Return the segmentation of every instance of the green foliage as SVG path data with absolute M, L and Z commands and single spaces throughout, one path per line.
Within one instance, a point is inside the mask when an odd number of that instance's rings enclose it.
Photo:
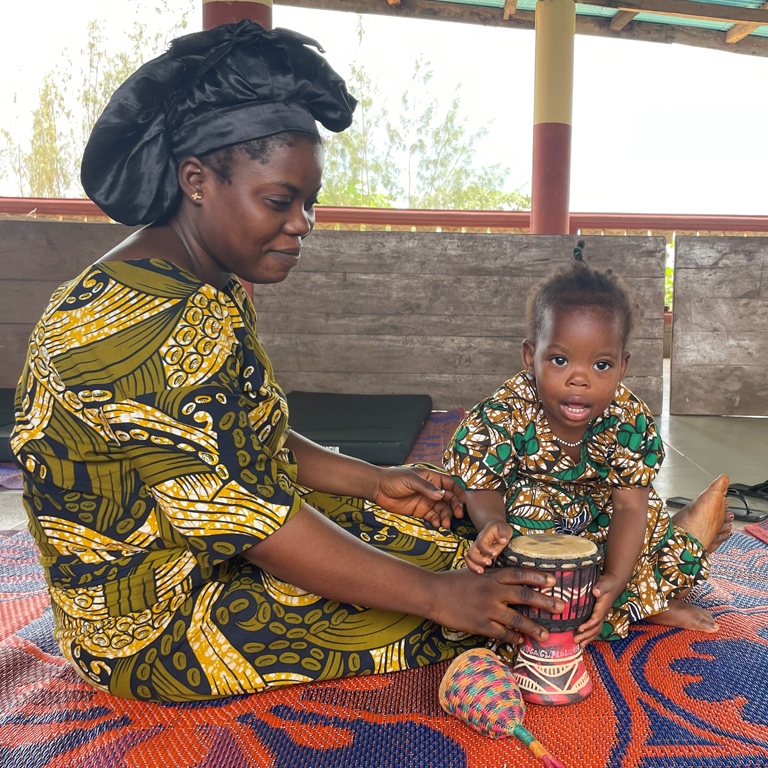
M 40 88 L 38 105 L 32 114 L 32 134 L 26 149 L 6 130 L 2 131 L 4 146 L 1 155 L 4 177 L 15 178 L 21 194 L 36 197 L 59 197 L 69 191 L 74 175 L 72 132 L 70 126 L 72 114 L 66 107 L 64 94 L 69 78 L 54 70 L 47 73 Z
M 674 267 L 667 265 L 665 273 L 665 289 L 664 304 L 668 307 L 672 308 L 674 293 Z
M 39 93 L 39 107 L 33 112 L 32 135 L 29 151 L 24 158 L 24 171 L 31 195 L 35 197 L 60 197 L 68 190 L 74 177 L 72 136 L 69 124 L 73 113 L 66 108 L 63 92 L 66 88 L 69 78 L 50 71 L 45 77 Z
M 354 123 L 346 132 L 326 135 L 324 185 L 320 200 L 323 205 L 389 207 L 399 203 L 418 208 L 491 209 L 530 209 L 530 197 L 518 191 L 504 192 L 508 171 L 499 165 L 475 168 L 476 145 L 486 135 L 487 129 L 469 133 L 458 93 L 443 113 L 436 99 L 430 98 L 430 84 L 434 76 L 427 61 L 417 60 L 410 85 L 401 96 L 399 115 L 391 121 L 378 85 L 359 61 L 352 64 L 348 87 L 360 99 Z M 84 196 L 79 183 L 79 160 L 94 124 L 117 87 L 145 61 L 166 49 L 170 40 L 186 29 L 195 0 L 151 0 L 136 3 L 134 23 L 126 33 L 127 45 L 117 46 L 107 40 L 103 22 L 95 20 L 88 23 L 88 36 L 79 67 L 68 55 L 63 66 L 47 73 L 40 88 L 38 105 L 32 115 L 32 136 L 26 143 L 7 130 L 0 130 L 0 177 L 15 181 L 19 195 L 39 197 Z M 151 32 L 144 21 L 153 11 L 160 19 Z M 358 42 L 362 53 L 364 33 L 361 19 L 358 23 Z
M 374 108 L 379 92 L 363 68 L 353 65 L 350 85 L 356 92 L 361 94 L 354 123 L 344 132 L 330 136 L 325 141 L 325 164 L 323 182 L 322 204 L 327 205 L 372 207 L 391 207 L 399 190 L 397 174 L 391 155 L 391 146 L 381 150 L 376 144 L 374 135 L 382 128 L 387 116 L 385 110 Z
M 502 191 L 509 172 L 498 165 L 479 168 L 474 167 L 476 145 L 488 132 L 484 128 L 470 135 L 461 112 L 460 95 L 455 96 L 444 115 L 436 99 L 430 98 L 430 85 L 434 75 L 427 62 L 419 58 L 415 63 L 410 85 L 401 96 L 399 115 L 391 122 L 376 82 L 359 62 L 352 64 L 349 88 L 360 101 L 353 125 L 345 133 L 326 136 L 324 187 L 320 200 L 325 205 L 388 207 L 400 202 L 411 208 L 492 209 L 530 209 L 530 197 L 518 191 L 508 192 Z M 362 50 L 364 34 L 362 23 L 358 20 L 358 39 Z
M 32 112 L 32 136 L 26 146 L 7 130 L 0 131 L 0 177 L 15 180 L 20 195 L 38 197 L 84 196 L 79 181 L 80 158 L 93 126 L 116 88 L 145 61 L 163 52 L 171 40 L 183 32 L 194 9 L 194 0 L 155 0 L 150 7 L 141 1 L 135 4 L 135 18 L 132 28 L 126 33 L 129 45 L 126 50 L 111 51 L 114 47 L 105 41 L 103 27 L 99 21 L 90 21 L 86 46 L 82 53 L 84 64 L 78 68 L 70 56 L 66 57 L 64 66 L 46 73 L 39 93 L 38 107 Z M 151 10 L 165 21 L 153 34 L 140 20 L 148 16 Z

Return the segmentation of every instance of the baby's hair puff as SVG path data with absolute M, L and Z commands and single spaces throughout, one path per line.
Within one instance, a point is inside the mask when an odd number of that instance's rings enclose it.
M 569 265 L 558 270 L 534 287 L 527 301 L 527 315 L 530 337 L 535 345 L 544 322 L 545 312 L 570 311 L 590 307 L 600 307 L 621 321 L 624 349 L 633 331 L 642 318 L 642 309 L 623 279 L 610 269 L 600 271 L 589 266 L 583 259 L 584 241 L 579 241 L 574 251 L 574 259 Z

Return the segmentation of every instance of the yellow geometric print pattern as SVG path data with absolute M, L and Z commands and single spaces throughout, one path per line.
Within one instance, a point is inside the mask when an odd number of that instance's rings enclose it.
M 391 514 L 361 500 L 296 490 L 296 461 L 285 445 L 288 429 L 288 406 L 257 336 L 254 308 L 235 279 L 219 292 L 166 261 L 98 263 L 58 290 L 32 335 L 27 362 L 16 395 L 17 422 L 11 441 L 25 477 L 24 499 L 51 593 L 56 639 L 67 659 L 89 683 L 120 696 L 157 701 L 194 701 L 318 679 L 407 668 L 446 659 L 477 642 L 417 617 L 336 603 L 277 579 L 238 556 L 280 528 L 306 501 L 360 539 L 423 567 L 438 571 L 460 566 L 469 542 L 460 536 Z

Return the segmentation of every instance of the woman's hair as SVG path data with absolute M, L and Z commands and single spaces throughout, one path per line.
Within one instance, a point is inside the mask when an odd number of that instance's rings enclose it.
M 627 345 L 630 336 L 642 316 L 642 309 L 623 279 L 609 269 L 603 272 L 588 266 L 583 260 L 584 241 L 580 241 L 574 251 L 574 259 L 569 265 L 558 270 L 534 287 L 528 298 L 526 312 L 531 341 L 535 344 L 542 328 L 546 312 L 570 311 L 591 307 L 600 307 L 621 321 L 623 346 Z
M 265 137 L 251 140 L 212 151 L 200 156 L 199 160 L 216 174 L 222 183 L 232 184 L 232 170 L 239 159 L 246 159 L 256 161 L 262 164 L 266 164 L 274 151 L 279 148 L 288 147 L 294 147 L 299 141 L 304 140 L 309 142 L 316 146 L 322 146 L 322 139 L 318 134 L 296 131 L 285 131 Z

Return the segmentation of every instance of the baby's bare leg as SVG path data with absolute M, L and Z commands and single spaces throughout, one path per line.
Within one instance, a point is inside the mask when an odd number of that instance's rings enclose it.
M 722 475 L 714 481 L 692 502 L 677 513 L 672 519 L 673 523 L 694 536 L 710 552 L 714 551 L 723 541 L 730 537 L 732 514 L 727 512 L 726 496 L 729 480 L 726 475 Z M 668 610 L 647 618 L 651 623 L 709 633 L 716 633 L 719 627 L 712 616 L 704 609 L 685 602 L 681 598 L 687 594 L 687 590 L 668 601 Z

